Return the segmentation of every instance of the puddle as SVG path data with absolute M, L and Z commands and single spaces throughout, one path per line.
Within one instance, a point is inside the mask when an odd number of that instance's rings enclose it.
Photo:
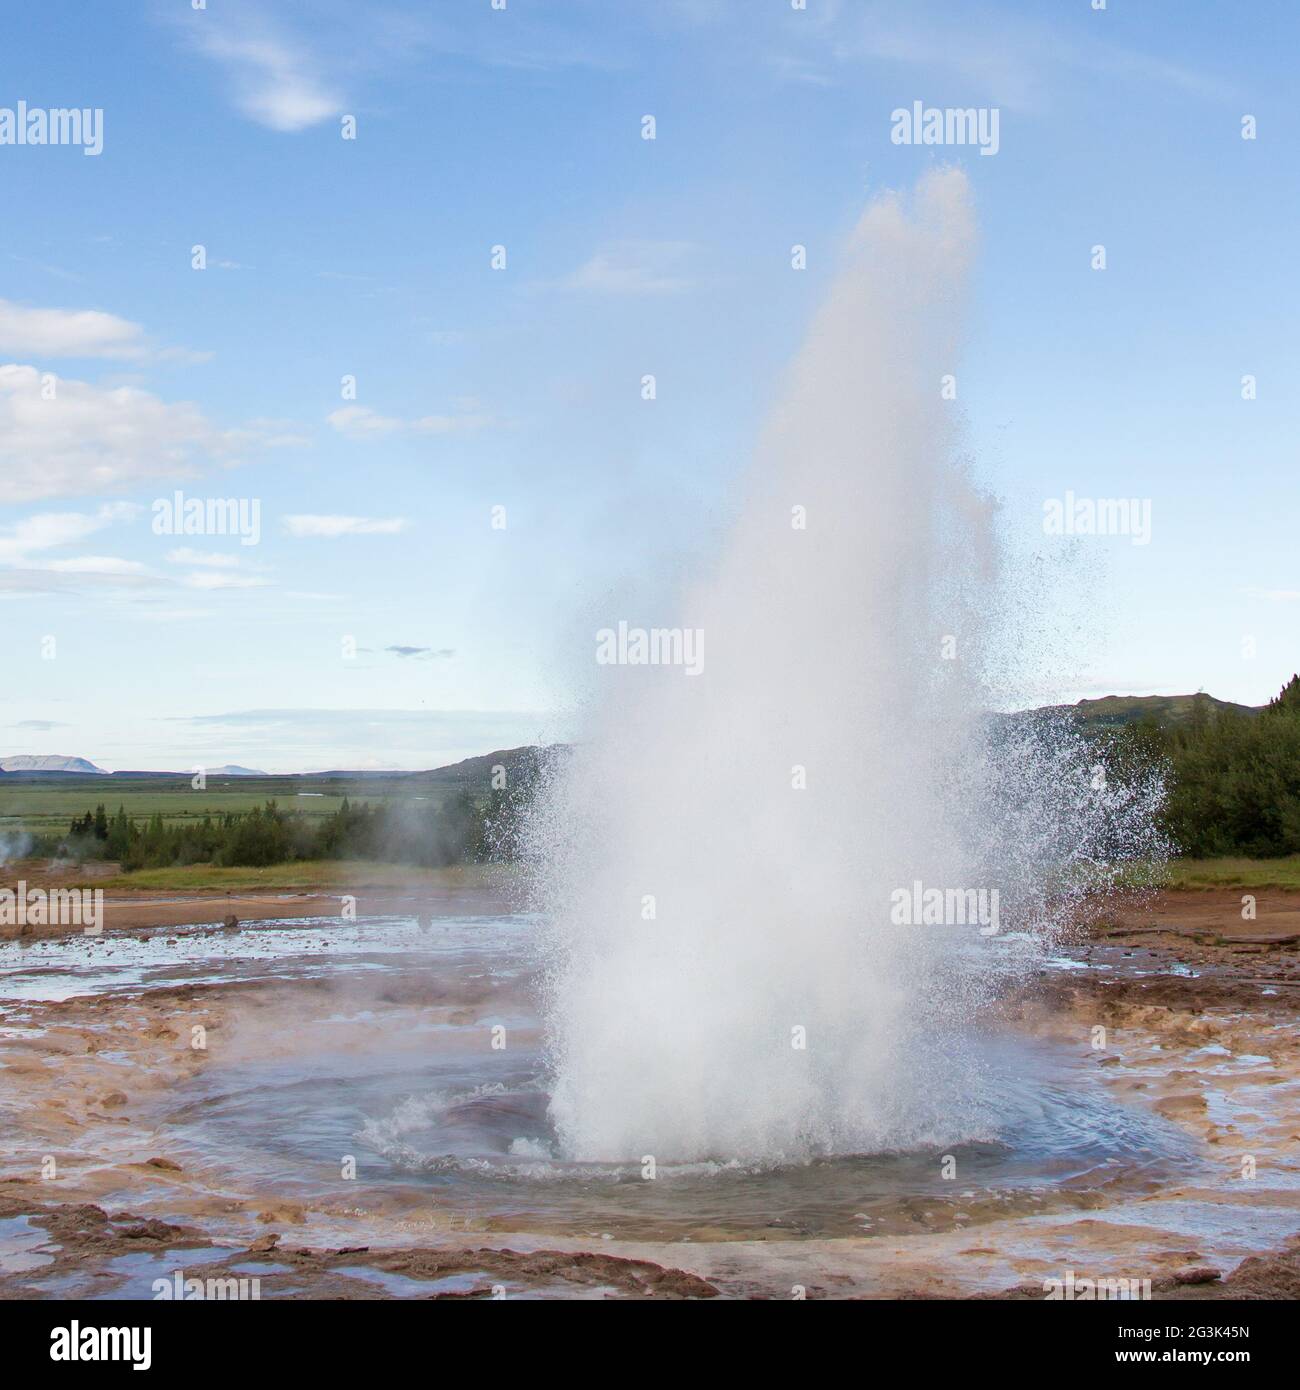
M 0 942 L 0 1001 L 61 1001 L 83 996 L 216 981 L 308 978 L 364 971 L 400 971 L 409 966 L 426 968 L 437 957 L 455 957 L 463 968 L 476 959 L 498 957 L 508 940 L 521 947 L 535 918 L 522 914 L 516 916 L 445 918 L 376 917 L 347 922 L 337 918 L 309 918 L 261 922 L 233 931 L 204 925 L 160 928 L 144 933 L 110 937 L 62 937 L 28 943 Z
M 1166 1231 L 1201 1243 L 1252 1250 L 1277 1248 L 1295 1235 L 1298 1222 L 1295 1207 L 1246 1205 L 1228 1201 L 1201 1201 L 1185 1198 L 1156 1198 L 1139 1202 L 1121 1203 L 1090 1213 L 1090 1219 L 1109 1224 L 1138 1226 Z
M 426 1279 L 412 1277 L 367 1266 L 336 1266 L 331 1272 L 378 1285 L 395 1298 L 426 1298 L 436 1294 L 469 1292 L 475 1290 L 483 1290 L 490 1293 L 494 1286 L 492 1277 L 482 1272 L 468 1272 Z M 506 1288 L 508 1294 L 513 1286 L 496 1281 L 496 1286 Z
M 47 1246 L 48 1234 L 26 1215 L 10 1218 L 0 1219 L 0 1275 L 20 1274 L 46 1267 L 54 1263 L 53 1255 L 41 1252 L 40 1247 Z

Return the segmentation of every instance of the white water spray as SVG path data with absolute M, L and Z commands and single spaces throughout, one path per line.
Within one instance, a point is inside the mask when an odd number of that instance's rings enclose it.
M 1027 730 L 1002 739 L 982 714 L 997 570 L 992 510 L 954 463 L 957 440 L 939 385 L 955 364 L 962 287 L 974 239 L 966 179 L 947 171 L 923 179 L 908 210 L 895 196 L 871 204 L 762 440 L 738 519 L 712 571 L 684 596 L 675 624 L 704 633 L 700 674 L 671 665 L 607 666 L 608 691 L 589 737 L 553 781 L 531 828 L 554 945 L 547 1009 L 555 1127 L 564 1156 L 581 1160 L 778 1161 L 958 1139 L 979 1129 L 962 1029 L 984 992 L 982 960 L 1009 954 L 970 926 L 953 931 L 891 921 L 891 894 L 912 886 L 1000 890 L 1003 931 L 1044 921 L 1048 877 L 1083 859 L 1103 874 L 1102 831 L 1123 822 L 1129 852 L 1149 821 L 1153 794 L 1101 794 L 1085 780 L 1087 758 L 1068 737 Z

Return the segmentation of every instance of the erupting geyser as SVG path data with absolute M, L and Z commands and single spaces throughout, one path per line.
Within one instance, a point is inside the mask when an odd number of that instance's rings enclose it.
M 866 210 L 759 447 L 737 520 L 711 570 L 684 593 L 674 624 L 703 634 L 694 673 L 680 664 L 613 664 L 601 671 L 607 694 L 581 747 L 553 780 L 530 827 L 553 947 L 546 1005 L 553 1119 L 564 1157 L 581 1160 L 788 1162 L 819 1155 L 953 1141 L 980 1131 L 979 1092 L 963 1029 L 984 995 L 992 962 L 1007 962 L 1006 933 L 1043 927 L 1063 891 L 1083 892 L 1109 877 L 1117 859 L 1159 850 L 1151 819 L 1159 787 L 1113 789 L 1091 772 L 1095 760 L 1066 729 L 1008 728 L 985 715 L 999 580 L 992 509 L 957 464 L 957 432 L 940 384 L 955 368 L 962 290 L 974 239 L 966 178 L 949 170 L 925 177 L 910 202 L 884 197 Z M 917 885 L 1000 893 L 1000 934 L 897 922 L 891 895 Z

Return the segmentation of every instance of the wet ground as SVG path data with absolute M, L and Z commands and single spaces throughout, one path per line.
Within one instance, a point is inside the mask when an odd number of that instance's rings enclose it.
M 972 1026 L 984 1129 L 937 1148 L 768 1168 L 729 1162 L 660 1168 L 649 1182 L 638 1166 L 564 1163 L 549 1125 L 534 1001 L 536 922 L 525 915 L 299 919 L 225 929 L 203 926 L 0 944 L 0 1296 L 154 1297 L 193 1278 L 256 1296 L 451 1297 L 841 1296 L 1000 1292 L 1064 1273 L 1173 1280 L 1207 1268 L 1226 1277 L 1252 1253 L 1281 1251 L 1300 1229 L 1300 1053 L 1292 959 L 1284 946 L 1244 958 L 1119 936 L 1057 954 Z

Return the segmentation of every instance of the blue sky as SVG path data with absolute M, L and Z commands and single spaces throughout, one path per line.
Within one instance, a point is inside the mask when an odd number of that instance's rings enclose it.
M 1299 25 L 1293 6 L 1065 0 L 1053 5 L 757 0 L 443 0 L 433 4 L 47 3 L 7 17 L 0 106 L 102 108 L 104 149 L 0 146 L 0 624 L 9 676 L 0 695 L 0 753 L 78 753 L 106 767 L 420 767 L 572 730 L 577 660 L 611 612 L 663 613 L 672 581 L 715 544 L 762 416 L 834 268 L 836 247 L 871 195 L 953 161 L 969 172 L 982 236 L 958 397 L 978 475 L 998 497 L 1012 561 L 1039 571 L 1041 649 L 1018 703 L 1196 690 L 1259 704 L 1297 668 L 1295 257 L 1300 122 L 1290 90 Z M 1074 495 L 1151 499 L 1151 540 L 1043 537 L 1043 500 Z M 999 109 L 999 152 L 891 143 L 891 111 L 913 104 Z M 258 500 L 261 537 L 154 535 L 151 507 L 175 493 Z M 792 244 L 808 246 L 808 270 L 791 273 Z M 657 375 L 658 399 L 641 401 L 644 372 Z

